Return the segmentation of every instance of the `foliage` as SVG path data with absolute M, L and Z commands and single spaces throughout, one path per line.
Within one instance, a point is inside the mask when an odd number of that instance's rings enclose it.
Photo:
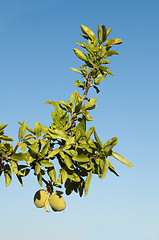
M 119 54 L 110 48 L 114 45 L 123 43 L 121 39 L 107 39 L 111 31 L 111 28 L 107 30 L 105 26 L 98 25 L 97 39 L 92 30 L 81 24 L 82 36 L 89 43 L 81 42 L 76 43 L 85 50 L 83 52 L 76 48 L 73 49 L 75 54 L 83 63 L 78 70 L 74 68 L 71 69 L 81 75 L 83 81 L 77 80 L 74 84 L 83 90 L 83 95 L 76 91 L 72 93 L 69 101 L 46 101 L 45 103 L 52 105 L 55 109 L 52 112 L 52 123 L 48 127 L 36 122 L 33 130 L 26 125 L 26 121 L 20 123 L 18 137 L 18 141 L 14 147 L 11 143 L 14 140 L 10 137 L 6 136 L 4 130 L 7 124 L 0 125 L 0 175 L 4 173 L 6 186 L 10 185 L 14 173 L 22 186 L 23 184 L 23 178 L 27 176 L 32 169 L 41 187 L 44 182 L 50 195 L 55 191 L 61 195 L 63 192 L 56 189 L 64 187 L 67 196 L 74 191 L 81 196 L 84 194 L 87 195 L 92 175 L 96 174 L 99 178 L 104 179 L 108 170 L 118 176 L 116 170 L 108 158 L 113 157 L 129 167 L 134 167 L 131 163 L 112 149 L 117 143 L 117 136 L 103 144 L 97 134 L 94 125 L 88 129 L 86 127 L 88 121 L 94 120 L 90 115 L 90 111 L 96 108 L 96 104 L 97 98 L 95 97 L 89 99 L 87 95 L 90 88 L 93 87 L 98 94 L 100 91 L 98 87 L 103 79 L 109 75 L 113 75 L 109 70 L 108 66 L 109 62 L 108 57 Z M 57 161 L 59 169 L 54 169 Z

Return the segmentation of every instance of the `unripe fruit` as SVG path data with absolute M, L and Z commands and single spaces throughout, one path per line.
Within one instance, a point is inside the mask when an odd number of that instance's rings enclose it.
M 52 209 L 52 210 L 57 211 L 61 211 L 65 209 L 66 207 L 66 203 L 63 197 L 57 195 L 53 193 L 52 194 L 49 198 L 49 203 Z
M 49 195 L 47 191 L 43 190 L 40 190 L 36 192 L 34 196 L 34 202 L 37 207 L 40 208 L 44 207 L 45 205 L 46 200 L 49 198 Z

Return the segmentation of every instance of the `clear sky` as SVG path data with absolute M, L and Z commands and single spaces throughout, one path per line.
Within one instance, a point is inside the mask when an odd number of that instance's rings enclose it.
M 98 134 L 103 142 L 117 135 L 119 140 L 115 150 L 134 164 L 135 168 L 131 169 L 119 163 L 113 159 L 112 161 L 120 177 L 118 178 L 110 172 L 102 182 L 95 175 L 91 183 L 88 196 L 81 198 L 75 194 L 64 196 L 68 206 L 63 213 L 46 212 L 42 209 L 38 209 L 34 206 L 33 199 L 34 194 L 40 187 L 33 175 L 24 179 L 24 187 L 22 188 L 15 178 L 9 187 L 5 187 L 3 175 L 0 179 L 0 213 L 1 239 L 6 240 L 50 239 L 89 240 L 105 239 L 110 240 L 159 240 L 159 176 L 158 172 L 159 166 L 159 142 L 158 138 L 159 132 L 159 79 L 158 75 L 159 63 L 158 59 L 159 53 L 158 41 L 159 37 L 159 17 L 158 12 L 159 4 L 157 0 L 146 1 L 138 0 L 131 1 L 119 0 L 105 1 L 83 0 L 79 1 L 35 0 L 24 1 L 20 0 L 0 0 L 0 117 L 1 123 L 8 122 L 7 134 L 17 140 L 18 121 L 26 121 L 32 128 L 37 120 L 44 125 L 49 125 L 51 121 L 51 114 L 52 108 L 43 102 L 47 100 L 69 100 L 70 94 L 77 89 L 73 83 L 80 77 L 69 69 L 73 67 L 78 68 L 81 63 L 74 54 L 72 49 L 76 46 L 76 41 L 82 41 L 80 24 L 84 24 L 96 32 L 98 24 L 104 24 L 107 28 L 112 27 L 111 38 L 120 38 L 124 41 L 122 45 L 114 47 L 120 54 L 111 58 L 110 70 L 114 73 L 114 77 L 109 77 L 102 82 L 100 87 L 101 91 L 98 95 L 97 107 L 92 114 L 94 121 L 90 124 L 95 126 Z M 96 93 L 92 91 L 90 97 L 96 97 Z

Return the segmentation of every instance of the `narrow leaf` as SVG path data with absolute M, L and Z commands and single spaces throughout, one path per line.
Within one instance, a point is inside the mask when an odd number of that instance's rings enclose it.
M 42 127 L 40 123 L 38 122 L 36 122 L 34 128 L 34 132 L 37 138 L 38 136 L 38 139 L 41 135 Z
M 80 71 L 74 68 L 71 68 L 71 70 L 80 74 L 82 74 Z
M 26 130 L 26 122 L 24 121 L 21 126 L 20 125 L 18 137 L 19 141 L 24 137 Z
M 104 179 L 107 173 L 109 167 L 108 160 L 106 157 L 105 159 L 103 168 L 101 172 L 102 174 L 101 179 Z
M 8 124 L 6 122 L 5 124 L 1 124 L 0 127 L 0 131 L 5 128 Z
M 88 175 L 85 182 L 85 197 L 88 193 L 89 187 L 92 176 L 92 172 L 91 170 L 88 174 Z
M 2 135 L 0 135 L 0 140 L 8 141 L 12 141 L 14 140 L 10 137 Z
M 122 163 L 129 167 L 134 167 L 134 165 L 126 159 L 117 153 L 116 152 L 112 152 L 112 156 Z

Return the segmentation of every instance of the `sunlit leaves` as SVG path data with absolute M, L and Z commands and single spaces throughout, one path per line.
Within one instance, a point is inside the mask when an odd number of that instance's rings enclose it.
M 122 163 L 129 167 L 133 167 L 135 166 L 126 159 L 117 153 L 116 152 L 112 152 L 112 156 Z
M 71 68 L 71 70 L 80 74 L 82 73 L 78 70 L 74 68 Z
M 81 25 L 81 29 L 84 34 L 88 36 L 88 37 L 94 41 L 96 41 L 96 39 L 95 35 L 92 30 L 90 30 L 87 26 Z
M 86 179 L 85 186 L 85 196 L 87 196 L 89 188 L 90 183 L 92 176 L 92 172 L 91 170 L 88 174 L 88 175 Z
M 72 49 L 74 50 L 74 52 L 78 58 L 84 61 L 87 61 L 87 57 L 83 52 L 78 49 L 74 49 L 76 48 Z
M 114 55 L 118 55 L 118 52 L 109 49 L 114 45 L 122 44 L 122 40 L 118 38 L 114 39 L 107 39 L 111 31 L 111 27 L 107 30 L 105 25 L 98 25 L 97 39 L 94 32 L 86 26 L 81 25 L 82 35 L 87 42 L 76 42 L 83 50 L 73 48 L 75 54 L 80 60 L 84 61 L 79 70 L 75 68 L 71 68 L 74 72 L 79 73 L 80 80 L 75 80 L 75 85 L 83 90 L 82 95 L 76 91 L 72 93 L 69 100 L 53 101 L 46 101 L 45 103 L 49 104 L 55 108 L 51 113 L 52 117 L 52 121 L 49 126 L 42 126 L 40 122 L 36 122 L 33 129 L 26 125 L 26 122 L 19 122 L 18 142 L 15 142 L 15 148 L 7 141 L 14 141 L 11 137 L 5 135 L 5 131 L 6 123 L 0 125 L 0 175 L 3 171 L 5 178 L 6 186 L 9 185 L 12 179 L 12 174 L 16 175 L 22 186 L 23 184 L 22 178 L 27 176 L 32 169 L 41 187 L 45 182 L 47 188 L 52 187 L 54 192 L 61 193 L 55 188 L 61 188 L 63 183 L 66 190 L 66 194 L 69 195 L 74 191 L 81 196 L 85 190 L 85 197 L 88 192 L 92 174 L 96 174 L 99 178 L 104 179 L 109 170 L 118 176 L 113 165 L 108 158 L 113 157 L 129 167 L 134 167 L 129 161 L 114 151 L 113 148 L 117 143 L 117 137 L 111 139 L 103 145 L 102 141 L 97 134 L 94 127 L 87 128 L 87 121 L 92 121 L 93 119 L 90 115 L 90 111 L 96 108 L 97 97 L 88 98 L 88 90 L 92 87 L 99 93 L 99 88 L 95 85 L 100 85 L 101 81 L 112 74 L 107 66 L 110 62 L 107 58 Z M 55 169 L 56 165 L 58 173 L 57 175 Z
M 6 122 L 5 124 L 1 124 L 0 127 L 0 131 L 5 128 L 8 124 Z
M 79 154 L 81 155 L 73 156 L 72 160 L 73 159 L 74 161 L 81 162 L 88 162 L 89 161 L 89 157 L 88 156 L 84 154 Z
M 38 139 L 41 135 L 42 127 L 40 123 L 38 122 L 36 122 L 34 128 L 34 132 L 37 138 L 38 136 Z

